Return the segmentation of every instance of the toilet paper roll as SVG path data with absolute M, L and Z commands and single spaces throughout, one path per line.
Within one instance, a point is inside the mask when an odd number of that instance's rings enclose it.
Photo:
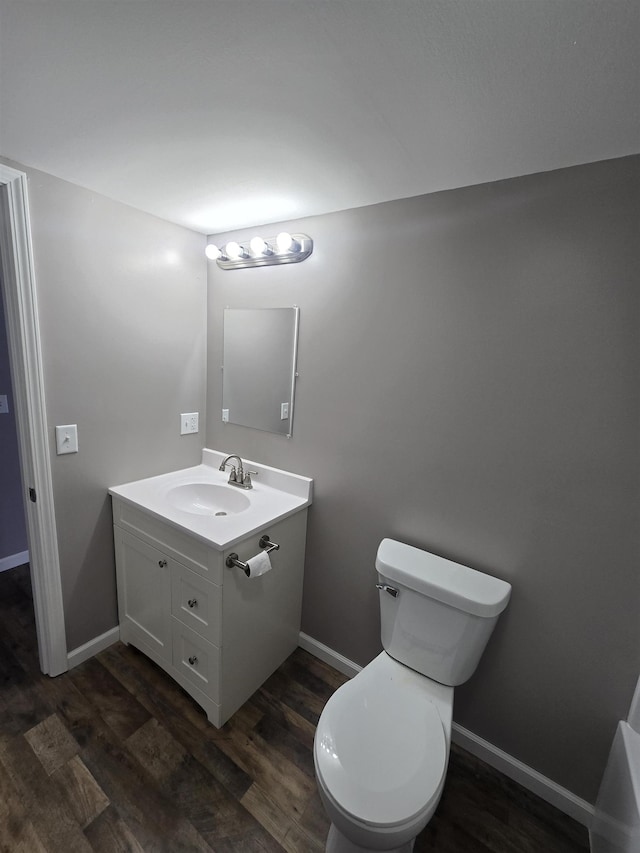
M 249 559 L 247 562 L 249 569 L 248 577 L 252 578 L 260 576 L 271 570 L 272 566 L 269 555 L 268 553 L 264 551 Z

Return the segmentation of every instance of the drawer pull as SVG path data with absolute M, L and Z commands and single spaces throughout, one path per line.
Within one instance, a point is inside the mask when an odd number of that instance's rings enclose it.
M 189 665 L 195 666 L 198 662 L 198 660 L 197 656 L 193 655 L 188 658 Z
M 189 599 L 188 602 L 187 601 L 189 607 L 192 608 L 196 607 L 198 603 L 197 600 L 198 599 L 193 598 L 191 599 Z
M 159 567 L 163 568 L 167 566 L 167 560 L 165 560 L 163 559 L 158 562 Z

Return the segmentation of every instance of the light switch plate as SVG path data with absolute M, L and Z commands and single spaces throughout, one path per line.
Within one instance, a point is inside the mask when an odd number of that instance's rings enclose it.
M 180 435 L 195 433 L 197 433 L 199 429 L 199 412 L 193 412 L 191 413 L 183 413 L 180 415 L 181 423 Z
M 229 422 L 229 409 L 227 408 L 223 408 L 222 411 L 222 421 L 225 423 Z
M 282 403 L 281 404 L 281 411 L 280 420 L 284 420 L 288 419 L 289 415 L 289 404 L 288 402 L 284 402 Z
M 56 446 L 57 454 L 60 455 L 78 452 L 78 445 L 77 424 L 56 426 L 55 430 L 56 434 Z
M 0 414 L 6 414 L 9 412 L 8 401 L 8 395 L 0 395 Z

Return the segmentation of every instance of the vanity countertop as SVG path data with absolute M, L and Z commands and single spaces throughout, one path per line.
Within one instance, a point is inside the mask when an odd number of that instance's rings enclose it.
M 229 471 L 220 472 L 218 467 L 227 454 L 205 448 L 200 465 L 112 487 L 108 490 L 110 495 L 192 535 L 218 550 L 224 550 L 268 525 L 290 516 L 311 504 L 313 487 L 312 479 L 243 459 L 244 471 L 258 472 L 253 475 L 253 488 L 247 490 L 228 484 Z

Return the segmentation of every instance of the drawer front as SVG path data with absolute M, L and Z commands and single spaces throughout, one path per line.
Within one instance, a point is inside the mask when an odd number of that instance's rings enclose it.
M 189 569 L 176 563 L 172 568 L 172 615 L 205 639 L 217 646 L 221 646 L 222 632 L 222 588 L 208 581 Z
M 173 644 L 173 665 L 180 675 L 198 688 L 215 702 L 219 702 L 220 649 L 200 636 L 178 620 L 173 617 L 172 622 Z

